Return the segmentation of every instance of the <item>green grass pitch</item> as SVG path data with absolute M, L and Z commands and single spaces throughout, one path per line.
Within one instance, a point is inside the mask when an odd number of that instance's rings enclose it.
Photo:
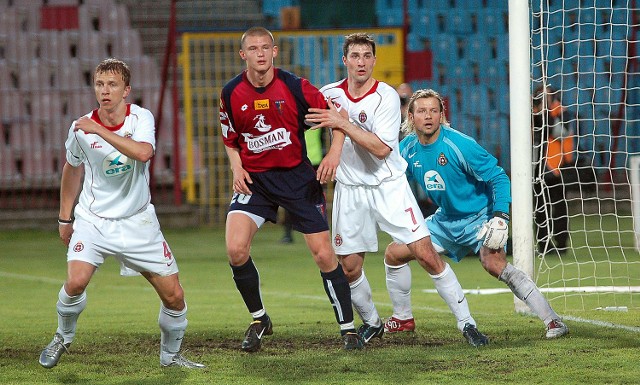
M 74 343 L 54 369 L 43 369 L 37 362 L 40 351 L 49 342 L 56 327 L 55 301 L 66 274 L 65 250 L 53 228 L 50 232 L 18 231 L 0 233 L 0 285 L 3 300 L 0 309 L 0 384 L 112 384 L 116 385 L 197 384 L 633 384 L 639 383 L 640 313 L 636 307 L 625 313 L 588 310 L 560 311 L 572 331 L 566 339 L 544 340 L 544 326 L 536 317 L 515 313 L 512 294 L 468 295 L 471 310 L 481 330 L 490 337 L 490 345 L 479 349 L 469 346 L 455 326 L 455 321 L 438 295 L 423 292 L 434 287 L 432 282 L 417 264 L 413 264 L 413 300 L 417 329 L 415 333 L 385 336 L 375 340 L 363 351 L 347 352 L 342 350 L 338 329 L 317 269 L 304 245 L 300 234 L 295 234 L 295 244 L 280 244 L 281 227 L 267 224 L 256 237 L 252 252 L 261 276 L 264 302 L 274 324 L 274 334 L 265 338 L 261 352 L 249 355 L 240 351 L 239 346 L 250 317 L 234 285 L 225 253 L 223 229 L 164 230 L 177 259 L 189 309 L 189 324 L 183 345 L 187 357 L 205 363 L 208 368 L 198 371 L 159 367 L 158 297 L 142 277 L 120 278 L 117 264 L 112 258 L 96 273 L 88 289 L 88 306 L 80 318 Z M 483 271 L 477 257 L 469 257 L 452 265 L 465 289 L 506 287 Z M 379 311 L 383 317 L 390 316 L 391 308 L 385 286 L 382 253 L 367 255 L 365 267 Z M 389 239 L 382 235 L 379 242 L 382 250 Z

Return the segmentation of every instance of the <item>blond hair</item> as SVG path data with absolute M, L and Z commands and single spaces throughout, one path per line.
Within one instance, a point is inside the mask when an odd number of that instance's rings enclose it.
M 415 104 L 416 100 L 424 98 L 436 98 L 439 103 L 441 115 L 441 122 L 438 123 L 448 125 L 450 124 L 447 120 L 445 111 L 444 100 L 440 94 L 434 90 L 430 89 L 420 89 L 413 93 L 407 105 L 407 118 L 403 122 L 401 128 L 402 132 L 407 135 L 415 131 L 414 124 L 408 118 L 409 113 L 414 114 Z

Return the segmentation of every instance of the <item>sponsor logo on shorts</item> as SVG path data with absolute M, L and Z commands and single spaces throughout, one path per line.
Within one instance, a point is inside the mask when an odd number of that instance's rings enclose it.
M 73 250 L 75 252 L 79 252 L 83 251 L 84 247 L 83 243 L 80 241 L 79 241 L 74 245 Z
M 174 262 L 174 259 L 171 251 L 166 241 L 165 242 L 164 240 L 163 245 L 164 252 L 163 252 L 166 263 L 167 266 L 171 266 Z
M 341 246 L 343 242 L 342 238 L 340 234 L 337 234 L 334 239 L 334 243 L 337 247 Z
M 414 228 L 410 231 L 415 232 L 420 228 L 420 225 L 418 225 L 418 226 Z

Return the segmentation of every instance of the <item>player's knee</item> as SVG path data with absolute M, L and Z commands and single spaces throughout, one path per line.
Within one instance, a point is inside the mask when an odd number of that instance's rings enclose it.
M 227 245 L 227 254 L 230 261 L 232 265 L 237 266 L 244 264 L 248 260 L 249 256 L 249 252 L 250 248 L 243 245 Z
M 70 296 L 76 296 L 82 294 L 85 290 L 88 283 L 83 279 L 75 277 L 71 277 L 67 279 L 64 286 L 65 292 Z
M 179 285 L 173 292 L 169 293 L 162 298 L 162 302 L 166 308 L 176 311 L 180 311 L 184 309 L 185 305 L 183 289 Z

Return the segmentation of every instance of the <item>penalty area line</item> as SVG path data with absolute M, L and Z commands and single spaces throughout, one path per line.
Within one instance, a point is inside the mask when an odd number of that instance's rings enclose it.
M 555 293 L 562 292 L 592 292 L 596 291 L 603 292 L 613 292 L 611 291 L 621 292 L 623 288 L 628 292 L 636 292 L 640 291 L 640 287 L 636 286 L 630 287 L 619 287 L 606 286 L 602 287 L 577 287 L 573 288 L 569 287 L 563 288 L 540 288 L 540 292 L 551 292 Z M 609 322 L 588 319 L 567 315 L 563 315 L 561 319 L 566 320 L 594 325 L 608 328 L 625 330 L 636 333 L 640 333 L 640 327 L 635 327 L 624 325 L 616 324 Z M 463 289 L 464 294 L 479 295 L 491 295 L 508 293 L 513 294 L 509 288 L 491 288 L 489 289 Z M 425 289 L 421 291 L 428 294 L 438 294 L 435 289 Z M 525 313 L 535 317 L 535 314 L 528 312 Z

